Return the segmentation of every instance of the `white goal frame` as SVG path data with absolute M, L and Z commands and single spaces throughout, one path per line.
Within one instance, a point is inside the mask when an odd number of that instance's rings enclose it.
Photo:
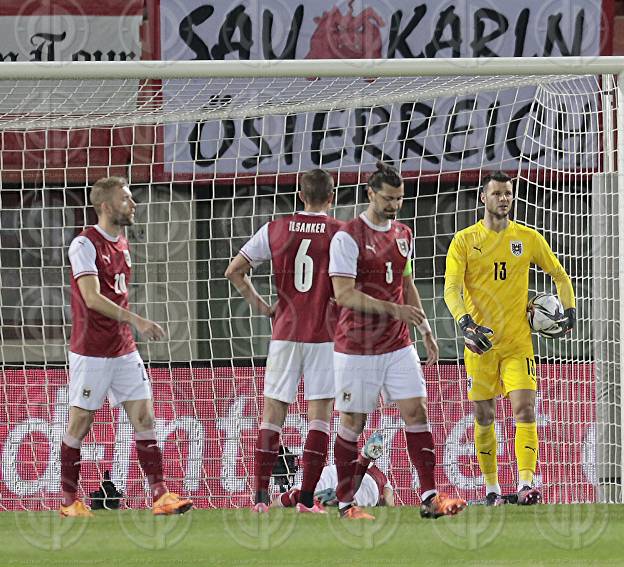
M 205 61 L 78 62 L 22 62 L 0 63 L 0 81 L 93 80 L 135 80 L 142 81 L 174 79 L 255 78 L 300 78 L 321 77 L 325 78 L 412 77 L 458 77 L 525 76 L 529 85 L 534 77 L 560 77 L 586 75 L 602 76 L 613 75 L 617 79 L 615 123 L 604 127 L 603 151 L 605 172 L 613 174 L 617 178 L 619 260 L 618 265 L 619 313 L 624 315 L 624 261 L 622 257 L 624 249 L 624 57 L 601 56 L 597 57 L 509 58 L 415 59 L 371 60 Z M 620 371 L 624 360 L 624 323 L 619 326 L 619 384 L 620 390 L 619 429 L 624 440 L 624 372 Z M 620 449 L 620 498 L 624 503 L 624 450 Z M 186 115 L 181 113 L 171 117 L 162 117 L 162 122 L 185 119 Z M 145 117 L 145 123 L 160 123 L 157 113 Z M 280 107 L 265 110 L 260 108 L 254 116 L 280 111 Z M 0 131 L 19 127 L 4 123 L 0 114 Z M 350 104 L 367 105 L 368 99 L 351 100 Z M 398 96 L 389 102 L 399 102 L 412 99 Z M 211 117 L 220 118 L 219 112 L 211 113 Z M 314 103 L 304 108 L 315 110 Z M 77 126 L 85 127 L 78 119 Z

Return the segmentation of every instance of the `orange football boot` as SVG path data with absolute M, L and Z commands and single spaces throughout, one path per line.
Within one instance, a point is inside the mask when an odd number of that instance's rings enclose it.
M 76 500 L 69 506 L 60 506 L 59 512 L 62 517 L 93 517 L 94 515 L 91 511 L 90 507 L 81 500 Z
M 178 495 L 170 492 L 166 492 L 153 504 L 152 509 L 154 515 L 162 515 L 183 514 L 192 508 L 193 504 L 190 499 L 182 498 Z
M 340 517 L 344 519 L 359 520 L 375 520 L 374 516 L 365 512 L 357 506 L 354 505 L 347 508 L 344 512 L 342 510 L 340 513 Z
M 445 494 L 441 493 L 428 499 L 425 503 L 421 504 L 420 513 L 421 517 L 426 518 L 437 518 L 443 516 L 455 515 L 465 509 L 467 505 L 465 500 L 458 498 L 452 498 Z

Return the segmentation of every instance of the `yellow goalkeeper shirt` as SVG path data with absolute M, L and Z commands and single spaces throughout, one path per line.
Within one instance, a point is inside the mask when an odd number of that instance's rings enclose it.
M 492 340 L 495 347 L 531 345 L 530 329 L 526 317 L 526 307 L 528 299 L 529 266 L 534 263 L 549 274 L 555 282 L 559 296 L 564 308 L 575 307 L 575 298 L 571 280 L 543 237 L 537 231 L 511 221 L 503 231 L 497 232 L 486 228 L 482 220 L 456 234 L 449 248 L 446 263 L 444 299 L 455 321 L 468 312 L 477 323 L 494 329 Z

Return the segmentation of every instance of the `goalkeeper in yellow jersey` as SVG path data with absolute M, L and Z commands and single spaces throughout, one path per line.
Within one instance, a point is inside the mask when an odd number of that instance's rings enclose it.
M 510 220 L 509 215 L 513 200 L 513 188 L 510 177 L 503 172 L 496 172 L 484 178 L 480 198 L 485 206 L 484 219 L 456 234 L 449 248 L 446 264 L 444 297 L 448 307 L 463 333 L 465 344 L 465 364 L 468 380 L 468 397 L 473 403 L 475 419 L 474 436 L 478 462 L 486 484 L 486 501 L 490 506 L 503 503 L 497 474 L 496 437 L 494 425 L 497 395 L 509 396 L 516 424 L 515 437 L 515 452 L 518 468 L 518 504 L 529 505 L 541 502 L 541 492 L 532 486 L 538 455 L 538 437 L 535 413 L 537 381 L 530 328 L 526 316 L 530 264 L 537 265 L 552 277 L 565 310 L 557 337 L 572 331 L 576 317 L 574 290 L 570 279 L 542 235 L 532 229 Z

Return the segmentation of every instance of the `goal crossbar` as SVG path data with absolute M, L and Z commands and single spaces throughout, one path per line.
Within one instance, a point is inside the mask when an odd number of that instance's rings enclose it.
M 136 124 L 161 124 L 190 121 L 234 119 L 372 107 L 384 104 L 416 103 L 442 96 L 451 89 L 456 96 L 515 87 L 524 87 L 606 73 L 615 74 L 624 71 L 624 57 L 573 57 L 545 59 L 517 58 L 363 60 L 209 61 L 72 62 L 20 62 L 0 64 L 0 131 L 67 127 L 82 128 Z M 94 89 L 107 89 L 111 94 L 110 99 L 90 95 Z M 174 97 L 163 96 L 164 91 L 181 93 Z M 92 87 L 84 88 L 80 81 L 92 81 Z M 221 94 L 225 88 L 231 92 L 226 97 Z
M 374 59 L 312 60 L 160 61 L 90 62 L 13 62 L 0 65 L 0 80 L 107 79 L 163 79 L 283 77 L 303 78 L 312 77 L 349 77 L 454 76 L 472 76 L 513 75 L 554 75 L 617 74 L 624 71 L 624 56 L 603 56 L 599 57 L 562 57 L 542 58 L 524 57 L 429 59 Z

